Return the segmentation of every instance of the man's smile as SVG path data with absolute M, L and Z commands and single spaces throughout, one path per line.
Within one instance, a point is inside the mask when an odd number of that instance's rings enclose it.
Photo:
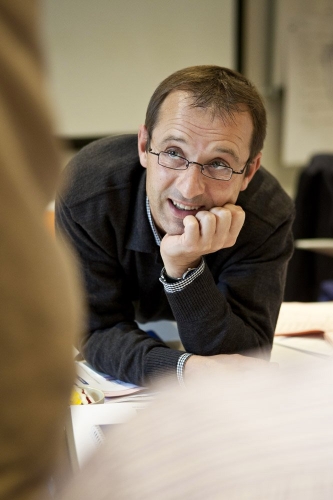
M 197 210 L 201 207 L 199 206 L 187 206 L 177 202 L 175 200 L 171 200 L 174 205 L 175 206 L 180 209 L 183 210 Z
M 195 215 L 198 211 L 203 209 L 204 208 L 200 205 L 186 205 L 177 201 L 172 199 L 168 199 L 168 202 L 173 215 L 177 217 L 178 218 L 183 218 L 188 215 Z

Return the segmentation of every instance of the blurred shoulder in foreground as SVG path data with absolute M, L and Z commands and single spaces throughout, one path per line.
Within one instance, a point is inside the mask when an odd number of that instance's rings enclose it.
M 14 2 L 3 0 L 0 4 L 0 224 L 1 231 L 0 258 L 0 372 L 1 385 L 0 440 L 0 500 L 45 499 L 48 494 L 48 481 L 54 470 L 62 441 L 64 421 L 75 373 L 73 361 L 72 346 L 83 330 L 83 300 L 77 267 L 67 248 L 55 241 L 44 225 L 45 208 L 54 197 L 60 170 L 59 154 L 55 142 L 51 115 L 45 89 L 45 80 L 39 36 L 39 2 L 34 0 Z

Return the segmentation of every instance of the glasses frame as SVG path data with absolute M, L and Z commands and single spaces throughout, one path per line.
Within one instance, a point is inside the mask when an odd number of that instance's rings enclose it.
M 252 163 L 249 158 L 242 169 L 238 171 L 233 170 L 232 167 L 226 166 L 230 171 L 230 179 L 218 179 L 209 175 L 204 172 L 205 167 L 211 166 L 208 164 L 203 164 L 194 161 L 190 161 L 186 158 L 178 154 L 178 158 L 185 160 L 188 163 L 182 168 L 178 168 L 168 167 L 160 163 L 160 154 L 163 153 L 168 154 L 168 151 L 161 151 L 158 153 L 154 152 L 150 147 L 148 152 L 158 157 L 158 164 L 163 167 L 174 170 L 187 170 L 190 165 L 197 165 L 201 167 L 200 170 L 201 174 L 208 178 L 218 181 L 222 181 L 227 182 L 231 180 L 234 174 L 238 175 L 242 175 L 246 169 L 248 165 Z

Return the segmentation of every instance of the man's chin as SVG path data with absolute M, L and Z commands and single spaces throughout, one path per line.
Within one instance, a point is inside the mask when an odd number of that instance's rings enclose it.
M 180 224 L 168 224 L 163 232 L 163 234 L 167 234 L 171 236 L 178 235 L 182 235 L 184 232 L 184 226 L 182 222 L 178 223 Z

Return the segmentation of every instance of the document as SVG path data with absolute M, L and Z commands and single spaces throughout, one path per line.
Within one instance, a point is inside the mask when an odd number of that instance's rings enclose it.
M 66 433 L 71 463 L 73 468 L 74 473 L 83 466 L 89 458 L 103 442 L 104 435 L 102 432 L 102 427 L 107 426 L 108 431 L 112 432 L 112 426 L 126 422 L 135 416 L 137 412 L 129 403 L 119 403 L 116 405 L 107 405 L 103 404 L 89 405 L 73 405 L 69 407 L 66 424 Z
M 76 366 L 77 384 L 82 387 L 88 385 L 103 391 L 106 397 L 111 397 L 126 396 L 135 393 L 144 389 L 143 387 L 121 381 L 114 378 L 104 373 L 95 371 L 85 360 L 75 361 Z
M 275 336 L 286 335 L 290 335 L 323 334 L 326 332 L 333 332 L 333 301 L 329 301 L 327 302 L 284 302 L 282 303 L 275 331 Z
M 284 302 L 281 307 L 275 333 L 274 344 L 325 357 L 333 355 L 333 301 L 327 302 Z

